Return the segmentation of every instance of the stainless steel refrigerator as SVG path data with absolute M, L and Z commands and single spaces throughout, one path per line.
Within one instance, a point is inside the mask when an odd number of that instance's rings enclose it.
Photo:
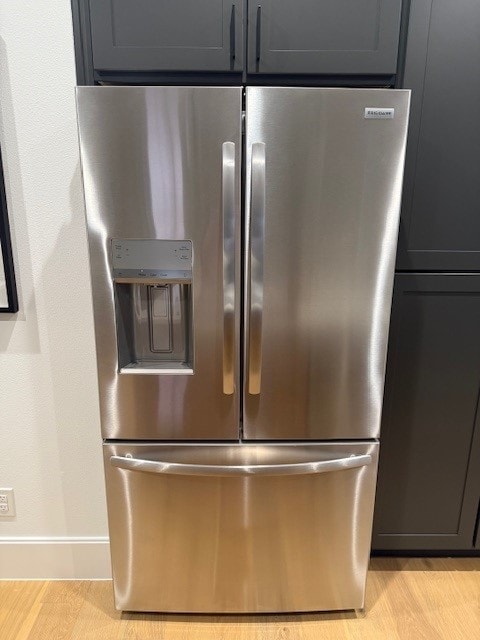
M 109 522 L 116 608 L 124 610 L 179 612 L 262 612 L 363 608 L 376 480 L 385 363 L 409 104 L 409 91 L 358 89 L 231 87 L 83 87 L 76 90 L 89 241 Z

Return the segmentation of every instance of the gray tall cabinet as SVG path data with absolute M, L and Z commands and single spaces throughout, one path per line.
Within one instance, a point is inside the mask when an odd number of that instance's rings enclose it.
M 381 552 L 480 552 L 478 521 L 480 489 L 480 187 L 480 0 L 192 0 L 72 0 L 78 84 L 247 84 L 406 87 L 413 91 L 385 392 L 380 463 L 372 549 Z
M 473 548 L 480 494 L 480 416 L 477 411 L 480 385 L 480 273 L 400 273 L 396 276 L 390 335 L 390 340 L 382 425 L 382 441 L 375 515 L 373 548 L 377 550 L 438 551 L 469 550 Z
M 478 520 L 480 493 L 480 167 L 480 3 L 476 0 L 411 0 L 403 86 L 412 89 L 412 101 L 392 315 L 382 427 L 382 438 L 373 539 L 373 548 L 380 551 L 479 551 Z
M 397 266 L 399 270 L 434 271 L 480 270 L 480 216 L 478 212 L 480 200 L 480 82 L 480 3 L 476 0 L 412 0 L 411 7 L 403 86 L 412 90 L 411 110 Z

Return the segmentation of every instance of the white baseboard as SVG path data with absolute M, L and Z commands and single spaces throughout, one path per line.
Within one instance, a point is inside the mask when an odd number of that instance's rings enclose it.
M 0 579 L 107 579 L 111 578 L 109 543 L 108 537 L 2 537 L 0 541 Z

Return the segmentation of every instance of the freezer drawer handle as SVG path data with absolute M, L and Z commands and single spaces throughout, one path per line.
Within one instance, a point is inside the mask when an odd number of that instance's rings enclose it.
M 222 201 L 223 223 L 223 394 L 230 395 L 234 394 L 234 364 L 235 342 L 235 144 L 231 142 L 224 142 L 222 146 Z
M 210 465 L 177 463 L 137 459 L 132 457 L 111 456 L 110 461 L 112 466 L 122 469 L 160 474 L 175 475 L 202 476 L 271 476 L 316 474 L 368 466 L 372 461 L 371 455 L 365 454 L 330 460 L 286 464 L 268 465 Z
M 265 184 L 266 156 L 264 143 L 254 143 L 252 147 L 251 164 L 251 203 L 250 210 L 251 220 L 250 251 L 250 307 L 249 330 L 249 363 L 248 392 L 252 395 L 259 395 L 261 386 L 262 344 L 263 288 L 265 217 L 265 206 L 266 188 Z

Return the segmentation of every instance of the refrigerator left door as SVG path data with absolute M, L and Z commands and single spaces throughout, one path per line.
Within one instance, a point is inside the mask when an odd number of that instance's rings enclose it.
M 78 120 L 87 216 L 103 438 L 149 440 L 237 439 L 239 434 L 239 366 L 241 89 L 206 87 L 81 87 L 77 89 Z

